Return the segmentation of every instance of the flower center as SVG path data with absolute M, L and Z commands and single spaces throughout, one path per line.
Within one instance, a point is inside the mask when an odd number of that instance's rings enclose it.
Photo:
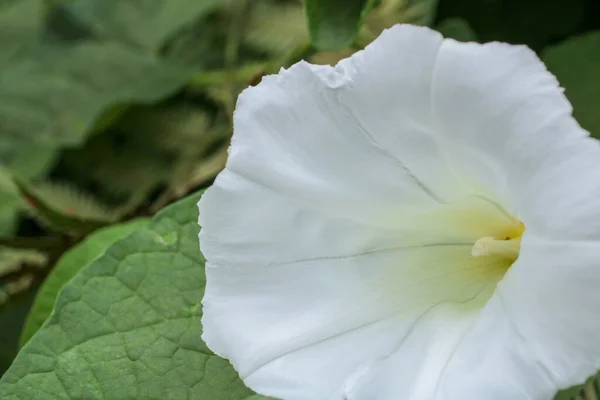
M 507 230 L 497 237 L 483 237 L 476 241 L 471 252 L 472 256 L 479 257 L 494 255 L 500 256 L 513 262 L 517 259 L 519 254 L 522 235 L 525 229 L 524 224 L 520 221 L 514 219 L 514 223 L 509 226 Z

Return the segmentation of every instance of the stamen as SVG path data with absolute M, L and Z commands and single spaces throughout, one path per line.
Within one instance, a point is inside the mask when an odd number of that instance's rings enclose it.
M 498 240 L 492 237 L 485 237 L 476 241 L 471 252 L 472 256 L 477 257 L 495 255 L 497 255 L 516 260 L 519 254 L 521 240 L 521 236 L 511 238 L 504 240 Z

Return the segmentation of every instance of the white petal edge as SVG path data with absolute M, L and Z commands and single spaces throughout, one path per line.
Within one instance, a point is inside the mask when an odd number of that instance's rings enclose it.
M 265 77 L 258 86 L 247 89 L 240 95 L 234 117 L 234 132 L 227 165 L 227 169 L 252 181 L 272 189 L 288 198 L 303 201 L 331 214 L 369 224 L 379 224 L 389 229 L 388 212 L 402 206 L 420 207 L 439 204 L 442 199 L 458 193 L 464 194 L 452 173 L 436 155 L 435 143 L 427 139 L 420 140 L 412 129 L 406 132 L 414 143 L 412 160 L 401 161 L 375 140 L 372 131 L 356 118 L 356 109 L 344 105 L 342 97 L 348 88 L 355 87 L 359 89 L 355 96 L 372 96 L 371 92 L 362 93 L 359 71 L 352 65 L 342 62 L 335 67 L 311 65 L 302 61 L 277 75 Z M 403 119 L 409 125 L 422 123 L 412 119 L 413 113 L 421 119 L 427 116 L 430 88 L 428 75 L 422 72 L 432 70 L 442 37 L 429 29 L 404 26 L 389 30 L 365 50 L 382 62 L 392 60 L 398 61 L 417 54 L 412 60 L 410 69 L 398 70 L 398 78 L 412 86 L 396 92 L 397 97 L 388 99 L 399 103 L 397 118 L 387 115 L 390 126 Z M 402 133 L 406 126 L 398 125 L 398 132 Z M 374 70 L 366 72 L 374 76 L 379 72 Z M 378 113 L 372 117 L 380 120 L 382 115 Z M 403 105 L 414 104 L 404 111 Z M 404 35 L 410 35 L 411 40 L 404 40 Z M 395 47 L 396 52 L 384 52 Z M 436 172 L 431 175 L 420 171 Z

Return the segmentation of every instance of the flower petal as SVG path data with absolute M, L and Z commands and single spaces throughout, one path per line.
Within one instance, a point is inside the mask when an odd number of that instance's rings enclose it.
M 479 380 L 483 386 L 491 382 L 483 377 L 486 372 L 504 365 L 504 375 L 515 375 L 515 382 L 519 382 L 521 386 L 515 385 L 504 393 L 514 395 L 502 398 L 549 399 L 557 390 L 579 384 L 600 369 L 600 347 L 597 336 L 600 326 L 597 315 L 600 302 L 598 261 L 600 257 L 600 242 L 555 242 L 526 235 L 523 239 L 521 255 L 500 284 L 495 298 L 498 309 L 503 311 L 492 320 L 484 309 L 473 333 L 473 337 L 478 336 L 474 345 L 457 350 L 455 364 L 448 367 L 454 373 L 448 375 L 447 383 L 445 390 L 458 394 L 459 388 L 464 393 L 473 393 L 464 388 Z M 503 325 L 507 326 L 502 351 L 488 352 L 491 332 L 495 332 Z M 466 377 L 462 368 L 467 365 L 478 372 Z M 517 379 L 517 374 L 525 375 L 525 379 Z
M 491 191 L 504 207 L 517 214 L 529 230 L 540 236 L 558 239 L 575 238 L 599 238 L 600 232 L 587 220 L 600 218 L 600 208 L 595 206 L 600 194 L 600 144 L 578 125 L 571 115 L 572 109 L 557 82 L 534 53 L 526 47 L 495 43 L 484 44 L 460 43 L 446 39 L 441 47 L 433 77 L 433 114 L 439 131 L 457 144 L 450 149 L 449 161 L 458 174 Z
M 336 216 L 319 209 L 319 205 L 288 197 L 237 174 L 226 168 L 202 197 L 199 206 L 201 210 L 199 222 L 203 229 L 200 234 L 200 244 L 203 254 L 210 262 L 228 265 L 263 265 L 321 258 L 345 257 L 368 252 L 406 247 L 442 244 L 461 244 L 471 247 L 480 237 L 492 235 L 506 227 L 507 218 L 495 204 L 482 197 L 470 196 L 450 205 L 440 205 L 422 208 L 398 206 L 397 210 L 388 211 L 385 219 L 392 228 L 379 227 Z
M 388 250 L 338 258 L 321 259 L 256 267 L 244 266 L 238 267 L 208 263 L 206 269 L 208 283 L 204 299 L 203 338 L 212 350 L 231 361 L 248 386 L 259 393 L 289 400 L 329 400 L 342 399 L 342 389 L 347 379 L 369 363 L 390 353 L 425 312 L 438 302 L 461 303 L 477 297 L 488 298 L 505 270 L 503 263 L 485 265 L 471 256 L 469 246 L 436 246 Z
M 203 322 L 205 339 L 211 349 L 230 360 L 250 387 L 261 393 L 291 400 L 336 400 L 346 393 L 349 399 L 395 399 L 398 393 L 468 399 L 547 398 L 554 389 L 592 372 L 597 354 L 590 350 L 590 359 L 575 358 L 559 369 L 560 356 L 542 354 L 547 345 L 572 349 L 580 335 L 569 336 L 552 324 L 554 317 L 566 318 L 568 308 L 554 310 L 558 314 L 528 325 L 522 321 L 544 312 L 533 296 L 523 295 L 521 285 L 536 278 L 521 271 L 536 258 L 527 256 L 531 238 L 522 242 L 523 253 L 503 283 L 532 309 L 505 304 L 503 294 L 494 295 L 477 319 L 471 309 L 473 298 L 481 306 L 505 271 L 497 265 L 483 265 L 470 255 L 470 246 L 489 226 L 456 224 L 464 220 L 463 211 L 438 214 L 439 209 L 482 188 L 526 222 L 526 234 L 552 238 L 591 239 L 599 234 L 587 220 L 600 216 L 589 200 L 600 193 L 600 147 L 571 119 L 571 109 L 555 81 L 532 52 L 523 48 L 499 44 L 477 45 L 445 41 L 428 29 L 402 26 L 388 31 L 368 48 L 333 68 L 299 64 L 242 93 L 235 115 L 235 131 L 227 167 L 201 201 L 201 247 L 208 260 Z M 539 349 L 531 344 L 541 325 L 555 330 Z M 512 380 L 501 385 L 492 380 L 493 367 Z M 429 388 L 421 378 L 442 379 Z M 423 218 L 430 211 L 441 220 Z M 589 334 L 587 324 L 575 331 Z M 431 356 L 414 359 L 424 351 Z M 589 341 L 577 351 L 593 346 Z
M 321 258 L 341 257 L 376 250 L 383 250 L 400 246 L 399 234 L 393 231 L 364 224 L 344 218 L 330 215 L 298 200 L 288 198 L 275 191 L 236 174 L 227 168 L 217 178 L 214 184 L 203 196 L 199 205 L 201 210 L 199 222 L 203 229 L 200 234 L 200 242 L 202 253 L 212 263 L 241 266 L 248 265 L 265 265 Z M 331 243 L 331 238 L 335 238 L 335 243 Z
M 347 390 L 347 400 L 395 400 L 401 392 L 404 400 L 440 400 L 453 399 L 476 400 L 482 399 L 491 400 L 517 399 L 522 400 L 545 400 L 553 398 L 558 386 L 549 378 L 544 365 L 531 348 L 536 343 L 522 340 L 505 311 L 500 297 L 494 295 L 480 313 L 463 314 L 462 320 L 452 310 L 442 309 L 424 319 L 392 356 L 371 366 L 367 371 L 349 384 Z
M 448 166 L 446 152 L 449 145 L 444 137 L 437 132 L 432 120 L 433 75 L 436 68 L 438 55 L 443 42 L 441 34 L 428 28 L 409 25 L 397 25 L 385 31 L 363 51 L 358 52 L 338 64 L 335 70 L 344 71 L 351 76 L 351 83 L 339 89 L 338 99 L 347 109 L 353 120 L 367 132 L 382 150 L 398 161 L 425 190 L 441 202 L 451 199 L 466 190 L 463 183 Z
M 388 212 L 401 206 L 424 206 L 438 204 L 455 181 L 431 139 L 423 135 L 418 127 L 429 114 L 430 75 L 442 37 L 427 28 L 406 27 L 387 32 L 366 51 L 370 54 L 353 56 L 357 63 L 341 63 L 336 67 L 316 66 L 301 62 L 275 76 L 266 76 L 258 86 L 245 90 L 240 96 L 234 118 L 235 129 L 227 167 L 231 171 L 272 189 L 288 198 L 297 199 L 309 204 L 317 204 L 320 209 L 331 214 L 371 224 L 386 224 Z M 395 132 L 406 136 L 406 140 L 398 144 L 408 159 L 402 160 L 388 152 L 387 143 L 379 142 L 374 136 L 381 126 L 389 137 Z M 387 90 L 379 100 L 370 86 L 382 87 L 386 81 L 373 82 L 377 75 L 385 73 L 408 86 L 397 85 L 393 91 Z M 362 107 L 374 108 L 383 101 L 388 106 L 371 115 L 368 122 Z M 390 70 L 382 71 L 374 67 L 390 61 Z M 365 63 L 359 61 L 372 56 L 373 60 Z M 362 98 L 361 102 L 353 103 L 349 100 Z M 404 38 L 405 29 L 411 37 Z M 411 68 L 400 68 L 404 63 Z
M 420 318 L 415 325 L 402 340 L 392 354 L 373 363 L 358 373 L 347 382 L 345 389 L 345 400 L 396 400 L 401 392 L 403 400 L 434 399 L 438 382 L 448 362 L 482 306 L 482 299 L 475 299 L 462 304 L 442 303 L 432 308 Z M 443 397 L 443 399 L 452 399 L 456 397 Z M 479 398 L 489 399 L 488 395 Z
M 543 366 L 559 389 L 582 383 L 586 378 L 600 370 L 600 345 L 597 334 L 600 330 L 600 320 L 598 316 L 598 307 L 600 303 L 600 272 L 599 268 L 600 252 L 600 241 L 553 241 L 537 238 L 532 235 L 525 235 L 523 239 L 521 253 L 517 261 L 501 283 L 498 290 L 508 317 L 521 338 Z
M 600 302 L 598 265 L 597 261 L 600 257 L 600 242 L 552 242 L 525 234 L 520 257 L 508 272 L 496 291 L 470 326 L 466 324 L 460 340 L 455 340 L 452 349 L 446 348 L 445 365 L 440 369 L 440 363 L 430 362 L 425 369 L 419 371 L 420 376 L 428 376 L 427 385 L 420 386 L 429 396 L 403 397 L 408 400 L 426 398 L 441 400 L 455 398 L 469 400 L 481 399 L 500 400 L 510 399 L 541 400 L 552 398 L 558 390 L 579 384 L 600 369 L 600 347 L 597 340 L 600 323 L 597 317 L 597 306 Z M 388 382 L 387 390 L 376 399 L 395 399 L 393 393 L 408 393 L 416 384 L 397 379 L 386 381 L 386 377 L 411 373 L 405 360 L 400 359 L 401 352 L 396 354 L 372 371 L 372 381 L 365 379 L 365 386 L 355 385 L 355 397 L 349 396 L 350 400 L 370 399 L 369 394 L 379 382 Z M 427 342 L 430 350 L 439 348 L 439 343 L 449 343 L 446 330 L 437 331 L 440 341 L 434 336 Z M 454 323 L 448 326 L 452 340 L 452 330 L 457 328 Z

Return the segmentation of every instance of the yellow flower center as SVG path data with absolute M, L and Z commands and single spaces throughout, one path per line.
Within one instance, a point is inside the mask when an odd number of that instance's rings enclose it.
M 477 257 L 495 255 L 503 257 L 513 262 L 517 259 L 519 254 L 522 235 L 525 229 L 524 224 L 520 221 L 514 219 L 514 223 L 509 226 L 508 229 L 497 237 L 484 237 L 476 241 L 471 252 L 472 256 Z

